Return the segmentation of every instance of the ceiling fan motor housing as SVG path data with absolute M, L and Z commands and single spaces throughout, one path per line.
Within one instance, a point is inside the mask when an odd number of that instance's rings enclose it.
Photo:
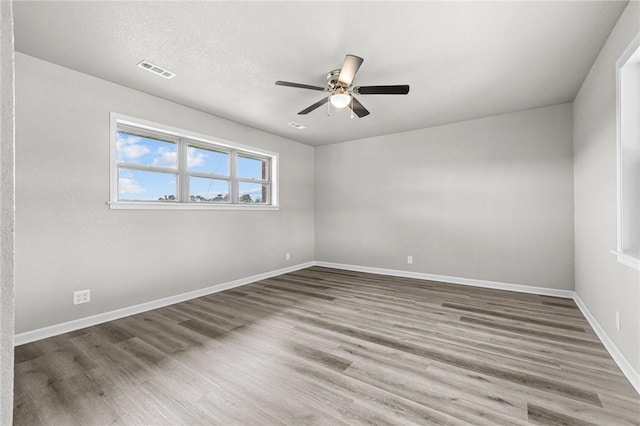
M 340 73 L 341 69 L 336 69 L 331 71 L 326 75 L 327 83 L 329 87 L 332 91 L 339 88 L 347 89 L 349 87 L 338 81 L 338 77 Z

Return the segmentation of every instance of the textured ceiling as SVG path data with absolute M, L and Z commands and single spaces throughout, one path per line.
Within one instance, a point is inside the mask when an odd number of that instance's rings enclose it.
M 39 58 L 307 144 L 319 145 L 399 132 L 491 115 L 572 101 L 626 2 L 609 1 L 537 2 L 89 2 L 18 2 L 14 4 L 16 50 Z M 323 92 L 274 86 L 276 79 L 324 86 L 326 72 L 340 67 L 347 52 L 365 58 L 354 85 L 411 84 L 408 96 L 359 95 L 359 99 L 372 114 L 364 118 L 351 119 L 348 110 L 334 110 L 329 117 L 324 107 L 302 117 L 296 113 L 320 99 Z M 177 73 L 173 80 L 166 80 L 135 67 L 143 58 Z M 298 131 L 286 125 L 293 120 L 308 128 Z

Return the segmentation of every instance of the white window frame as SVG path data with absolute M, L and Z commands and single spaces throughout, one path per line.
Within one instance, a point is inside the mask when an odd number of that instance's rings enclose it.
M 110 198 L 108 202 L 110 209 L 156 209 L 179 210 L 278 210 L 278 165 L 279 155 L 276 153 L 221 139 L 117 113 L 111 111 L 110 116 Z M 179 163 L 176 169 L 158 169 L 146 166 L 126 165 L 126 168 L 146 171 L 171 172 L 180 177 L 177 184 L 177 201 L 118 201 L 118 173 L 119 165 L 117 159 L 117 129 L 127 127 L 162 136 L 164 140 L 176 141 L 177 149 L 183 151 L 178 154 Z M 185 163 L 188 146 L 198 147 L 226 152 L 230 153 L 229 176 L 220 176 L 213 174 L 188 171 Z M 230 184 L 229 188 L 230 202 L 224 203 L 194 202 L 188 201 L 189 193 L 189 176 L 212 178 L 229 180 Z M 251 158 L 266 160 L 268 179 L 262 180 L 238 177 L 236 173 L 236 158 L 238 154 Z M 266 203 L 238 203 L 238 190 L 240 182 L 258 183 L 269 185 L 268 198 Z
M 630 232 L 625 228 L 626 218 L 624 213 L 627 209 L 626 203 L 640 203 L 640 193 L 635 199 L 629 200 L 625 196 L 625 182 L 630 179 L 624 175 L 623 157 L 625 153 L 625 148 L 629 143 L 630 139 L 632 143 L 639 144 L 640 134 L 630 137 L 626 127 L 635 123 L 627 123 L 629 113 L 623 113 L 623 108 L 628 108 L 627 104 L 623 104 L 622 92 L 623 88 L 622 73 L 623 69 L 629 62 L 632 57 L 640 48 L 640 34 L 637 34 L 616 63 L 616 102 L 617 156 L 617 248 L 611 251 L 617 258 L 619 262 L 640 271 L 640 254 L 625 249 L 628 245 L 625 239 Z M 631 108 L 638 110 L 632 113 L 635 117 L 640 110 L 640 103 Z M 633 245 L 640 245 L 640 235 L 637 235 Z M 624 92 L 629 95 L 630 90 Z M 635 147 L 640 150 L 640 145 Z M 640 217 L 634 219 L 640 221 Z M 637 76 L 640 78 L 640 71 Z

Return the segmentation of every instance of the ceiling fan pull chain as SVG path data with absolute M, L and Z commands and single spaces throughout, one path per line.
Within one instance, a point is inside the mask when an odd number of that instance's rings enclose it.
M 331 102 L 327 102 L 327 116 L 330 116 L 331 104 Z

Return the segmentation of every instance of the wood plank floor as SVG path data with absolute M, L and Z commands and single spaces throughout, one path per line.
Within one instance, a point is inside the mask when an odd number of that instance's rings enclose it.
M 293 424 L 456 425 L 640 425 L 640 397 L 628 383 L 572 300 L 314 267 L 223 292 L 21 346 L 16 348 L 14 422 L 18 425 L 188 424 L 257 425 Z

